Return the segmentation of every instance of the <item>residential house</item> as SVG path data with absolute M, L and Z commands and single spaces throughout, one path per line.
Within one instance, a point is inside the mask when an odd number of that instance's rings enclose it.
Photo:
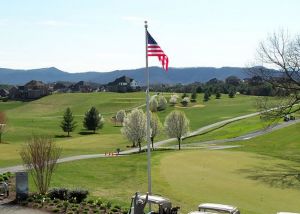
M 89 83 L 85 81 L 81 81 L 77 82 L 77 83 L 70 86 L 71 91 L 74 92 L 80 92 L 85 93 L 92 92 L 94 90 L 90 83 Z
M 0 89 L 0 97 L 7 97 L 9 95 L 9 91 L 5 89 Z
M 108 83 L 107 86 L 108 91 L 119 92 L 130 92 L 140 90 L 140 88 L 136 80 L 135 80 L 131 78 L 126 76 L 121 76 L 123 77 L 118 78 L 112 82 Z

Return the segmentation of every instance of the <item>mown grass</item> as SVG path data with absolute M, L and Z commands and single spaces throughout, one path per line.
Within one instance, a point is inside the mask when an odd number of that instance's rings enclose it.
M 237 205 L 243 213 L 253 214 L 270 213 L 275 213 L 280 210 L 299 211 L 300 207 L 298 199 L 300 196 L 300 183 L 295 178 L 291 178 L 289 186 L 277 179 L 280 175 L 291 169 L 300 170 L 300 166 L 294 162 L 281 160 L 275 158 L 243 152 L 225 151 L 210 151 L 196 150 L 198 151 L 164 152 L 156 152 L 152 153 L 152 168 L 153 192 L 170 198 L 174 204 L 181 206 L 181 212 L 186 213 L 192 210 L 196 210 L 198 203 L 211 202 Z M 60 164 L 53 178 L 52 187 L 86 188 L 90 191 L 91 195 L 108 199 L 112 199 L 116 202 L 129 207 L 130 197 L 137 191 L 147 192 L 147 184 L 146 153 L 141 154 L 119 157 L 91 159 Z
M 260 120 L 259 116 L 254 116 L 256 117 L 252 117 L 229 123 L 224 126 L 216 128 L 192 137 L 190 137 L 183 139 L 182 143 L 185 144 L 195 143 L 213 140 L 234 138 L 240 136 L 253 132 L 260 130 L 265 129 L 267 124 L 264 122 Z M 173 142 L 169 145 L 176 144 L 176 142 Z
M 116 148 L 125 148 L 126 144 L 131 145 L 122 136 L 120 132 L 120 126 L 116 126 L 109 120 L 119 109 L 130 109 L 135 107 L 144 105 L 146 95 L 142 92 L 132 93 L 80 93 L 56 94 L 42 98 L 38 100 L 24 103 L 20 102 L 14 102 L 0 103 L 0 108 L 7 114 L 8 122 L 7 130 L 3 137 L 4 142 L 8 144 L 5 147 L 6 154 L 1 154 L 0 163 L 1 167 L 20 163 L 19 152 L 21 145 L 25 143 L 27 139 L 34 135 L 47 135 L 55 140 L 65 149 L 63 154 L 64 156 L 111 151 L 115 151 Z M 184 111 L 190 120 L 191 128 L 193 130 L 205 125 L 225 119 L 249 113 L 255 111 L 254 105 L 256 97 L 239 95 L 233 99 L 225 97 L 219 100 L 212 99 L 208 102 L 202 103 L 202 94 L 198 94 L 198 103 L 192 103 L 186 108 L 182 108 L 180 104 L 173 107 L 168 107 L 165 111 L 157 112 L 163 124 L 164 119 L 168 113 L 175 109 Z M 82 124 L 83 115 L 91 106 L 95 106 L 105 118 L 105 124 L 103 129 L 99 130 L 96 135 L 88 135 Z M 64 111 L 67 106 L 71 108 L 77 122 L 77 128 L 72 134 L 72 138 L 65 138 L 65 134 L 59 126 Z M 163 132 L 155 139 L 158 140 L 168 138 Z M 166 98 L 169 99 L 170 94 L 165 93 Z

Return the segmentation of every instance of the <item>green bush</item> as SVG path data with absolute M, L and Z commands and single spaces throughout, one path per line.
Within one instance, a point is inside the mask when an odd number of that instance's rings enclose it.
M 54 203 L 58 203 L 59 201 L 59 199 L 54 199 L 53 201 Z
M 89 199 L 87 203 L 90 204 L 94 204 L 94 200 L 90 199 Z
M 65 188 L 54 188 L 50 190 L 47 195 L 49 197 L 52 199 L 68 200 L 68 190 Z
M 58 208 L 62 208 L 63 206 L 63 204 L 59 203 L 59 205 L 58 203 L 56 207 Z
M 112 204 L 109 200 L 106 204 L 106 206 L 109 210 L 111 208 Z
M 79 189 L 75 190 L 70 190 L 68 194 L 68 199 L 72 201 L 76 201 L 76 203 L 81 203 L 85 198 L 86 200 L 87 194 L 88 196 L 88 191 L 86 190 Z

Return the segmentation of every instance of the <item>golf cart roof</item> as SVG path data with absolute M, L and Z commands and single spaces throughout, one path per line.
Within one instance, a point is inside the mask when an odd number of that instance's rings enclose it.
M 159 204 L 165 204 L 169 203 L 170 205 L 171 201 L 168 199 L 160 196 L 154 195 L 149 195 L 148 197 L 148 201 L 152 203 Z M 146 195 L 145 194 L 143 195 L 139 195 L 139 199 L 140 197 L 143 201 L 144 200 L 146 199 Z M 134 196 L 133 197 L 134 199 Z
M 286 212 L 279 212 L 276 214 L 298 214 L 300 213 L 296 213 Z
M 219 210 L 231 212 L 237 210 L 237 207 L 232 207 L 234 206 L 220 204 L 208 203 L 203 203 L 205 204 L 200 204 L 198 207 L 200 211 L 201 207 L 203 209 L 208 209 Z

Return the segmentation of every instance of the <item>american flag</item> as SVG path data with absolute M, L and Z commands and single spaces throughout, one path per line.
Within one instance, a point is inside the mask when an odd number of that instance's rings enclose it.
M 147 56 L 157 56 L 159 60 L 162 64 L 163 69 L 166 71 L 168 71 L 168 65 L 169 61 L 167 56 L 160 47 L 147 30 L 148 45 L 147 48 Z

